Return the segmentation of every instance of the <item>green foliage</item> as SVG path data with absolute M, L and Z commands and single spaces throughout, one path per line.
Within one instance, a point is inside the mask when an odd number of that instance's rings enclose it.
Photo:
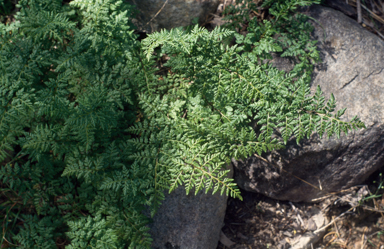
M 12 1 L 8 0 L 0 0 L 0 17 L 2 22 L 2 15 L 7 15 L 11 14 L 12 11 L 14 7 L 14 3 L 13 5 Z
M 16 23 L 1 26 L 0 73 L 0 174 L 2 195 L 0 212 L 4 213 L 2 242 L 22 248 L 51 248 L 60 242 L 70 248 L 148 248 L 151 244 L 147 225 L 150 220 L 144 214 L 148 206 L 152 217 L 164 198 L 164 189 L 171 191 L 181 185 L 185 185 L 187 193 L 211 190 L 240 198 L 240 192 L 224 167 L 231 158 L 240 158 L 281 148 L 294 135 L 298 141 L 314 132 L 329 136 L 365 126 L 357 117 L 348 122 L 339 119 L 346 109 L 334 113 L 336 103 L 333 96 L 326 102 L 319 87 L 314 96 L 310 96 L 309 81 L 313 63 L 319 59 L 315 44 L 309 40 L 310 27 L 302 15 L 288 15 L 290 10 L 305 1 L 291 1 L 289 5 L 276 6 L 275 20 L 259 24 L 251 19 L 247 36 L 236 35 L 238 45 L 230 47 L 223 45 L 223 41 L 236 33 L 227 29 L 218 28 L 210 32 L 197 26 L 186 30 L 178 29 L 151 34 L 141 42 L 137 40 L 130 22 L 131 7 L 119 0 L 74 0 L 68 5 L 59 0 L 20 0 Z M 298 63 L 291 72 L 285 73 L 262 61 L 271 57 L 270 52 L 280 52 L 284 56 L 296 57 Z
M 244 22 L 248 22 L 253 19 L 251 18 L 250 17 L 250 13 L 254 11 L 258 11 L 258 7 L 256 3 L 253 2 L 253 0 L 236 0 L 231 4 L 225 7 L 223 14 L 224 18 L 222 19 L 228 22 L 223 26 L 228 29 L 238 30 L 242 28 L 242 24 L 246 23 Z
M 384 185 L 383 174 L 380 172 L 378 175 L 378 181 L 373 181 L 374 184 L 378 184 L 378 185 L 376 189 L 375 193 L 370 193 L 370 195 L 369 195 L 363 199 L 362 199 L 360 204 L 361 204 L 366 201 L 373 199 L 381 198 L 383 195 Z

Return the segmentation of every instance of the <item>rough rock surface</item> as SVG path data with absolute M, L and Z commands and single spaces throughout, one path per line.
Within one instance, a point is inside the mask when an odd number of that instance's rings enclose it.
M 150 233 L 153 239 L 152 248 L 159 249 L 181 249 L 185 248 L 192 249 L 216 249 L 220 238 L 221 229 L 224 224 L 224 220 L 227 203 L 227 196 L 219 193 L 211 194 L 211 191 L 207 194 L 203 191 L 197 194 L 191 193 L 187 196 L 184 187 L 180 187 L 170 194 L 166 194 L 166 198 L 153 219 L 155 221 L 151 225 Z M 227 176 L 232 177 L 232 172 Z
M 334 93 L 339 110 L 344 107 L 348 108 L 343 118 L 348 120 L 357 115 L 365 122 L 367 129 L 359 130 L 341 138 L 321 139 L 315 134 L 308 140 L 302 141 L 298 146 L 294 140 L 289 143 L 286 149 L 262 155 L 269 160 L 268 164 L 254 156 L 242 161 L 233 161 L 235 168 L 235 179 L 239 186 L 245 190 L 257 192 L 279 200 L 302 201 L 310 201 L 331 192 L 339 191 L 360 183 L 376 170 L 384 165 L 384 52 L 384 42 L 375 35 L 362 28 L 358 23 L 340 12 L 321 6 L 314 6 L 303 11 L 308 15 L 314 18 L 318 22 L 312 22 L 315 28 L 313 35 L 318 44 L 322 59 L 322 63 L 318 65 L 314 73 L 311 85 L 312 93 L 319 84 L 327 97 Z M 282 63 L 275 64 L 282 69 L 290 67 Z
M 135 25 L 141 30 L 150 33 L 164 29 L 169 29 L 177 27 L 191 25 L 193 19 L 197 17 L 200 24 L 205 23 L 211 13 L 215 12 L 219 3 L 219 0 L 128 0 L 128 2 L 136 6 L 139 11 L 139 13 L 134 21 Z

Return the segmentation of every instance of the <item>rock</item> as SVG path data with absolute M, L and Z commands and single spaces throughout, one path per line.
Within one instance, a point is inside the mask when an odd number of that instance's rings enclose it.
M 320 234 L 316 234 L 311 232 L 308 232 L 302 235 L 293 242 L 292 245 L 291 249 L 308 249 L 315 248 L 312 246 L 316 243 L 323 237 L 324 233 Z
M 315 231 L 317 228 L 315 221 L 312 219 L 308 219 L 307 224 L 307 230 L 311 231 Z
M 355 20 L 357 19 L 357 13 L 356 8 L 353 7 L 343 0 L 324 0 L 323 3 L 324 4 L 329 7 L 336 10 L 343 12 L 346 15 L 350 17 Z
M 212 195 L 210 191 L 207 195 L 203 190 L 196 195 L 192 191 L 187 196 L 184 187 L 179 187 L 170 194 L 166 194 L 166 197 L 153 219 L 153 223 L 150 226 L 150 233 L 153 239 L 152 248 L 159 249 L 181 249 L 185 248 L 192 249 L 216 249 L 220 238 L 221 229 L 223 225 L 227 203 L 227 195 L 222 195 L 218 192 Z M 227 176 L 233 177 L 232 173 Z
M 288 242 L 287 243 L 286 239 L 284 239 L 280 241 L 277 246 L 277 249 L 286 249 L 290 248 L 290 246 Z
M 233 161 L 236 170 L 235 179 L 239 186 L 246 190 L 260 193 L 279 200 L 302 201 L 311 201 L 326 194 L 348 188 L 361 183 L 371 174 L 384 165 L 384 55 L 384 42 L 375 35 L 364 29 L 355 21 L 341 13 L 332 9 L 320 6 L 314 6 L 304 9 L 304 13 L 314 18 L 317 22 L 312 22 L 315 28 L 313 35 L 315 40 L 319 41 L 318 46 L 323 62 L 315 68 L 310 90 L 314 93 L 318 84 L 328 98 L 333 92 L 337 102 L 338 109 L 348 107 L 343 119 L 348 120 L 357 114 L 366 125 L 367 129 L 350 132 L 348 136 L 343 135 L 338 139 L 334 137 L 330 139 L 320 139 L 317 134 L 297 145 L 294 139 L 288 142 L 286 149 L 269 153 L 262 156 L 267 159 L 268 163 L 254 156 L 244 160 Z M 275 58 L 273 62 L 281 69 L 290 68 L 291 65 L 279 65 Z
M 194 18 L 198 18 L 200 24 L 206 23 L 210 15 L 210 14 L 215 12 L 220 0 L 149 0 L 128 0 L 128 2 L 136 7 L 139 12 L 135 19 L 133 21 L 136 26 L 142 31 L 149 33 L 163 29 L 169 29 L 177 27 L 191 25 Z
M 288 231 L 284 231 L 281 233 L 285 236 L 290 238 L 293 237 L 292 233 Z
M 224 246 L 229 248 L 230 247 L 233 245 L 237 244 L 232 241 L 221 231 L 220 236 L 220 243 L 224 245 Z
M 322 211 L 320 209 L 316 208 L 315 208 L 310 212 L 313 214 L 311 220 L 313 220 L 317 229 L 321 229 L 326 223 L 326 218 Z
M 310 220 L 316 224 L 312 224 L 316 227 L 319 228 L 318 230 L 311 232 L 313 231 L 306 232 L 305 234 L 295 237 L 291 242 L 292 249 L 309 249 L 314 248 L 313 245 L 317 243 L 324 235 L 326 231 L 326 229 L 321 229 L 321 228 L 325 226 L 327 221 L 324 214 L 322 213 L 320 209 L 316 208 L 312 210 L 313 216 L 308 220 Z

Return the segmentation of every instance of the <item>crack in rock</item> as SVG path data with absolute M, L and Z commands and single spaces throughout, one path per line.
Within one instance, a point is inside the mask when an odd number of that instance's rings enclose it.
M 382 68 L 378 71 L 380 72 L 374 73 L 375 71 L 372 72 L 362 79 L 365 79 L 371 76 L 371 75 L 375 75 L 380 74 L 383 70 L 383 68 Z
M 340 89 L 340 90 L 344 88 L 348 85 L 358 77 L 358 74 L 356 74 L 351 80 L 343 85 Z

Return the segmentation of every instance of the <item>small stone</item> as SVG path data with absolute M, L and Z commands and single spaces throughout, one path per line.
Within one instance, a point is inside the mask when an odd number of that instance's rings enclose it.
M 317 229 L 316 223 L 315 223 L 313 219 L 308 219 L 307 224 L 307 230 L 314 231 Z
M 284 235 L 291 238 L 293 237 L 292 233 L 288 231 L 284 231 L 283 234 Z
M 317 229 L 318 229 L 325 225 L 326 221 L 324 214 L 320 211 L 322 210 L 318 210 L 318 213 L 312 216 L 313 221 L 315 222 Z
M 301 227 L 297 222 L 293 222 L 291 226 L 295 229 L 297 230 L 301 228 Z
M 229 248 L 230 247 L 235 244 L 233 241 L 232 241 L 221 231 L 220 235 L 220 239 L 219 241 L 225 246 Z
M 297 237 L 292 241 L 291 246 L 292 249 L 311 249 L 313 245 L 321 239 L 324 234 L 325 233 L 315 234 L 311 232 L 308 232 L 303 235 L 298 237 Z
M 288 249 L 289 247 L 289 243 L 286 243 L 288 242 L 284 239 L 282 240 L 281 240 L 277 246 L 278 249 Z
M 244 240 L 248 240 L 249 238 L 241 233 L 239 231 L 237 234 L 237 237 Z

